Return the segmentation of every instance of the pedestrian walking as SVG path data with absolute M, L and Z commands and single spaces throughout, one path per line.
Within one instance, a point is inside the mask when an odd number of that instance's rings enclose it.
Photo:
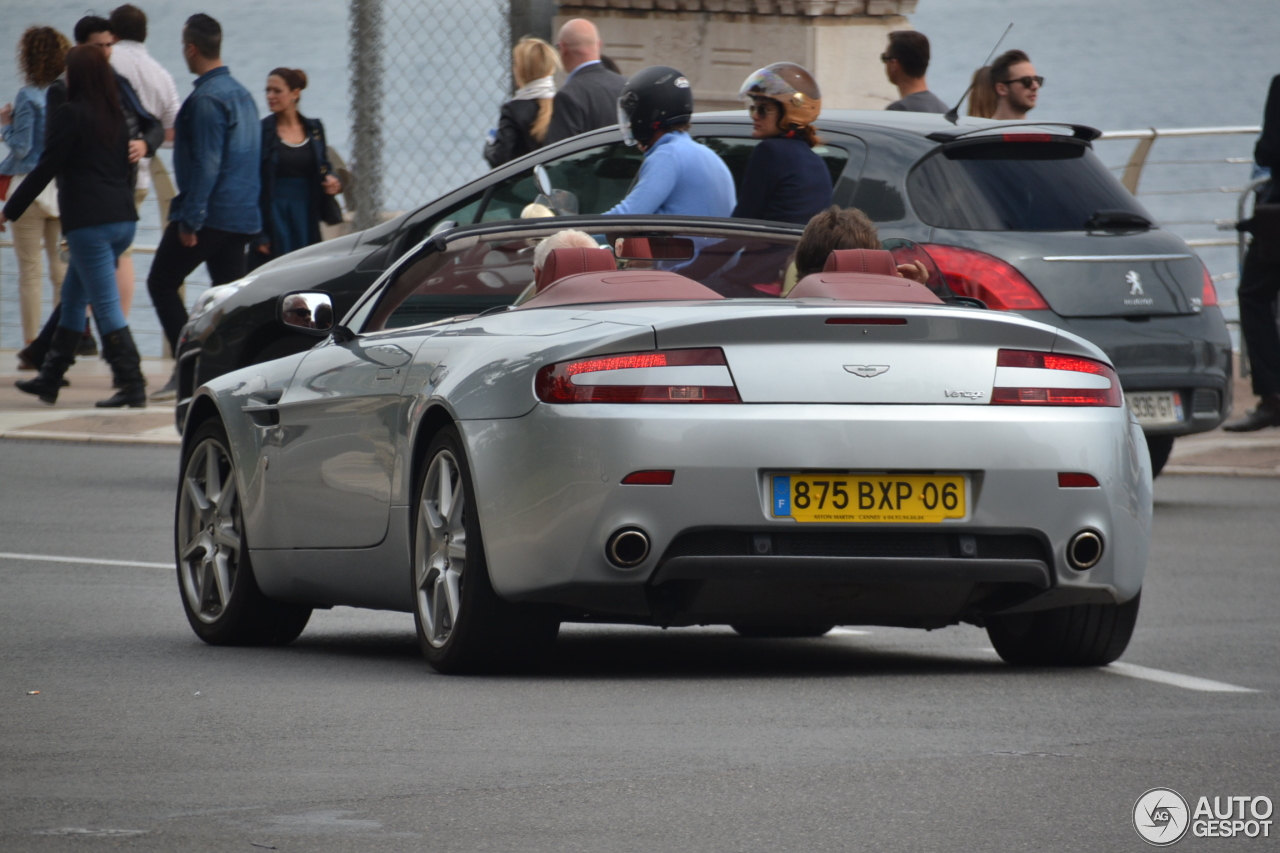
M 553 113 L 553 100 L 556 94 L 553 75 L 560 66 L 559 56 L 551 45 L 540 39 L 525 37 L 513 49 L 513 77 L 518 88 L 513 97 L 502 105 L 498 127 L 484 149 L 485 160 L 494 168 L 528 153 L 541 146 L 546 139 Z
M 554 97 L 552 116 L 544 144 L 551 144 L 581 133 L 615 124 L 618 119 L 618 98 L 627 79 L 604 67 L 601 61 L 602 42 L 596 26 L 588 20 L 578 18 L 566 22 L 559 31 L 557 43 L 562 65 L 569 76 Z
M 19 65 L 25 82 L 12 103 L 0 108 L 0 135 L 9 149 L 9 154 L 0 164 L 0 200 L 7 198 L 11 188 L 16 187 L 37 164 L 44 149 L 46 129 L 46 90 L 64 71 L 66 54 L 72 45 L 65 36 L 51 27 L 35 26 L 27 29 L 18 41 Z M 53 303 L 58 305 L 65 267 L 59 256 L 61 229 L 55 188 L 50 184 L 12 225 L 14 250 L 18 263 L 19 300 L 24 348 L 34 340 L 40 328 L 41 303 L 42 249 L 47 256 L 50 280 L 53 286 Z M 19 368 L 26 370 L 38 369 L 39 364 L 27 361 L 20 351 Z
M 1280 183 L 1276 176 L 1280 171 L 1280 75 L 1273 78 L 1266 101 L 1261 135 L 1255 147 L 1256 166 L 1271 170 L 1272 177 L 1259 193 L 1252 218 L 1237 226 L 1253 235 L 1243 263 L 1238 290 L 1240 322 L 1250 361 L 1252 390 L 1259 397 L 1257 406 L 1244 417 L 1223 426 L 1226 431 L 1249 432 L 1280 425 L 1280 333 L 1277 328 L 1277 298 L 1280 294 Z
M 126 4 L 113 9 L 108 19 L 115 41 L 109 57 L 113 68 L 130 83 L 144 109 L 159 121 L 165 133 L 165 142 L 173 143 L 173 130 L 180 104 L 177 88 L 172 75 L 151 56 L 145 45 L 147 34 L 147 17 L 143 10 L 131 4 Z M 131 246 L 120 258 L 117 268 L 117 281 L 121 296 L 122 311 L 128 318 L 133 300 L 136 278 Z M 135 205 L 140 209 L 151 187 L 151 157 L 140 160 L 135 191 Z
M 991 76 L 991 66 L 982 66 L 973 73 L 968 100 L 968 115 L 973 117 L 992 118 L 995 113 L 997 105 L 996 98 Z
M 0 224 L 21 217 L 44 188 L 57 177 L 63 232 L 70 248 L 70 265 L 62 289 L 62 319 L 36 378 L 17 382 L 18 389 L 38 396 L 44 403 L 55 404 L 65 371 L 74 363 L 88 305 L 92 304 L 102 338 L 103 354 L 112 369 L 116 394 L 96 404 L 100 407 L 145 407 L 145 382 L 138 352 L 120 307 L 115 277 L 116 259 L 132 241 L 138 216 L 132 199 L 137 157 L 130 154 L 131 136 L 106 52 L 96 46 L 83 45 L 70 49 L 66 59 L 68 101 L 50 116 L 48 139 L 39 161 L 0 213 Z
M 1013 48 L 999 56 L 990 66 L 996 105 L 992 118 L 1000 120 L 1026 120 L 1028 112 L 1036 106 L 1039 91 L 1044 83 L 1044 77 L 1036 75 L 1036 69 L 1025 52 Z
M 645 154 L 635 184 L 625 198 L 605 214 L 610 215 L 649 214 L 725 217 L 730 215 L 736 205 L 736 192 L 732 175 L 721 158 L 706 146 L 693 140 L 688 134 L 695 101 L 688 81 L 676 68 L 655 66 L 641 70 L 626 83 L 617 104 L 618 120 L 625 144 L 637 146 Z
M 930 42 L 924 34 L 911 30 L 898 30 L 890 33 L 887 48 L 880 56 L 887 78 L 898 90 L 900 98 L 887 106 L 886 110 L 944 114 L 948 111 L 948 106 L 928 89 L 926 73 L 930 59 Z
M 307 85 L 307 76 L 303 70 L 280 67 L 269 72 L 266 87 L 266 101 L 271 114 L 261 120 L 260 208 L 263 228 L 250 253 L 249 266 L 254 267 L 300 248 L 321 242 L 320 222 L 335 225 L 342 221 L 342 211 L 333 197 L 343 189 L 326 155 L 327 145 L 323 125 L 319 119 L 305 117 L 299 111 L 300 98 Z
M 140 99 L 128 80 L 113 68 L 112 72 L 129 136 L 131 161 L 141 163 L 164 142 L 164 128 L 142 105 Z M 73 31 L 76 44 L 100 47 L 110 61 L 114 51 L 115 38 L 108 19 L 93 14 L 78 19 Z M 58 302 L 54 307 L 39 335 L 19 353 L 20 360 L 37 366 L 41 365 L 61 321 L 63 306 Z M 63 74 L 49 86 L 46 95 L 46 116 L 52 116 L 68 99 L 67 81 Z M 116 272 L 117 289 L 121 296 L 122 310 L 127 320 L 129 302 L 133 294 L 134 280 L 131 262 L 126 275 L 118 260 Z M 81 344 L 76 354 L 80 356 L 97 356 L 98 350 L 86 318 Z M 46 138 L 50 124 L 46 121 Z
M 748 160 L 733 217 L 804 224 L 831 204 L 833 186 L 830 170 L 813 148 L 821 143 L 813 124 L 821 112 L 821 92 L 815 79 L 806 69 L 793 63 L 774 63 L 750 74 L 740 88 L 739 96 L 747 101 L 753 124 L 753 137 L 762 141 L 754 147 Z
M 182 50 L 190 72 L 197 75 L 192 92 L 180 108 L 175 127 L 174 164 L 179 193 L 171 205 L 169 221 L 150 269 L 147 286 L 165 335 L 176 354 L 178 338 L 189 316 L 178 292 L 186 277 L 202 263 L 207 265 L 213 285 L 227 283 L 244 276 L 246 246 L 263 229 L 259 206 L 261 130 L 254 100 L 220 59 L 222 29 L 215 19 L 203 13 L 188 17 L 182 32 Z M 152 400 L 172 399 L 177 393 L 177 368 Z

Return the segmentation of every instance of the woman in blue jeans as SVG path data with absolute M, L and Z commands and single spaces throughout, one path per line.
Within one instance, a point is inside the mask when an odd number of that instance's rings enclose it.
M 68 101 L 50 115 L 47 142 L 38 162 L 0 212 L 0 226 L 21 216 L 52 179 L 58 178 L 58 199 L 71 262 L 62 287 L 62 319 L 36 378 L 15 383 L 20 390 L 38 396 L 44 403 L 55 404 L 63 376 L 75 359 L 87 306 L 92 305 L 103 343 L 103 356 L 112 367 L 117 391 L 111 398 L 96 403 L 100 407 L 145 406 L 145 380 L 141 371 L 140 358 L 120 306 L 115 277 L 116 258 L 132 243 L 138 217 L 133 200 L 137 153 L 130 150 L 130 136 L 113 74 L 103 49 L 92 44 L 73 47 L 67 55 Z

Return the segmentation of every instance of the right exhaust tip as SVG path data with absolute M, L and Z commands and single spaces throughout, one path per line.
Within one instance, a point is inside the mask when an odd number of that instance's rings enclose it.
M 1069 564 L 1076 570 L 1088 570 L 1097 564 L 1101 558 L 1104 548 L 1102 537 L 1097 532 L 1090 530 L 1082 530 L 1073 536 L 1068 544 L 1066 553 Z
M 619 568 L 632 568 L 639 565 L 648 557 L 650 550 L 650 541 L 648 535 L 638 528 L 629 527 L 618 530 L 611 535 L 606 544 L 606 557 L 611 564 Z

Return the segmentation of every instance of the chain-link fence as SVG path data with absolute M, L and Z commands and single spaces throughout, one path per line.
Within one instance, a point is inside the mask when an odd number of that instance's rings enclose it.
M 375 211 L 398 211 L 414 208 L 447 190 L 482 174 L 487 167 L 481 155 L 487 129 L 496 126 L 500 105 L 511 93 L 510 44 L 511 0 L 351 0 L 353 159 L 361 186 L 356 190 L 357 226 L 371 224 Z

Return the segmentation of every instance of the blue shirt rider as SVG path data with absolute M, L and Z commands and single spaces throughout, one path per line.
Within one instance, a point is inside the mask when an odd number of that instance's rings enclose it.
M 639 147 L 646 154 L 636 184 L 622 201 L 607 211 L 606 215 L 647 214 L 728 217 L 736 205 L 736 195 L 733 178 L 726 165 L 713 151 L 692 139 L 687 132 L 694 105 L 689 82 L 677 69 L 656 65 L 631 76 L 618 100 L 619 123 L 625 143 Z

